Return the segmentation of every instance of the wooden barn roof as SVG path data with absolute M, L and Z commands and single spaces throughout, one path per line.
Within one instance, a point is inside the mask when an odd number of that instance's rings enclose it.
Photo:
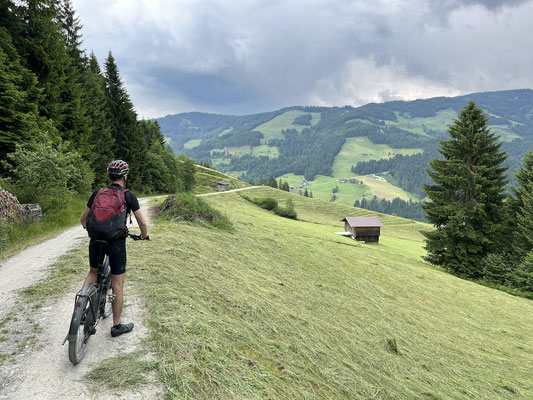
M 342 221 L 346 221 L 352 227 L 383 227 L 383 225 L 379 220 L 377 217 L 346 217 L 341 220 Z

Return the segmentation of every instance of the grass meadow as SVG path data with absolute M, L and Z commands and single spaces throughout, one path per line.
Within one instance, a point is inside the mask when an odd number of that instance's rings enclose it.
M 335 195 L 335 201 L 347 205 L 353 205 L 356 199 L 369 198 L 375 195 L 379 198 L 390 200 L 398 197 L 404 200 L 417 199 L 415 196 L 392 184 L 380 176 L 374 175 L 356 176 L 351 171 L 351 167 L 359 162 L 394 157 L 391 153 L 408 155 L 419 153 L 422 149 L 397 149 L 381 144 L 374 144 L 366 137 L 357 137 L 353 138 L 347 138 L 339 153 L 335 158 L 333 165 L 333 177 L 318 175 L 315 180 L 311 181 L 308 190 L 313 191 L 313 197 L 328 201 Z M 304 178 L 302 175 L 286 174 L 279 178 L 298 188 Z M 355 177 L 359 182 L 355 184 L 349 183 L 341 184 L 338 179 Z M 339 190 L 334 194 L 332 190 L 337 186 Z
M 359 162 L 391 158 L 396 154 L 410 155 L 414 154 L 421 153 L 423 149 L 396 149 L 384 144 L 374 144 L 366 137 L 354 137 L 352 138 L 346 138 L 345 142 L 342 147 L 339 153 L 335 158 L 332 168 L 334 177 L 339 178 L 347 178 L 352 176 L 351 167 Z
M 264 137 L 261 142 L 264 144 L 273 139 L 283 139 L 284 137 L 281 132 L 282 129 L 295 129 L 300 132 L 307 126 L 293 124 L 294 119 L 299 116 L 305 114 L 312 114 L 311 126 L 319 122 L 321 117 L 321 113 L 306 113 L 302 111 L 294 110 L 292 111 L 288 111 L 255 128 L 254 131 L 259 131 L 263 133 Z
M 457 115 L 457 113 L 452 109 L 438 111 L 434 117 L 423 118 L 421 117 L 411 117 L 402 115 L 398 112 L 395 113 L 399 122 L 385 121 L 386 124 L 394 125 L 401 129 L 424 136 L 428 136 L 424 129 L 429 129 L 437 131 L 447 131 L 448 125 L 452 124 Z
M 218 180 L 224 181 L 230 183 L 230 189 L 235 189 L 250 186 L 244 182 L 217 171 L 213 169 L 204 167 L 196 164 L 196 180 L 194 188 L 194 193 L 207 193 L 216 191 L 216 184 Z
M 168 390 L 167 398 L 216 399 L 466 399 L 525 399 L 533 397 L 533 335 L 533 302 L 454 277 L 423 262 L 420 257 L 424 254 L 421 230 L 429 229 L 428 225 L 387 215 L 378 215 L 384 226 L 379 245 L 364 245 L 334 233 L 344 229 L 340 219 L 346 216 L 377 215 L 369 211 L 303 197 L 265 187 L 244 192 L 251 197 L 268 196 L 276 198 L 282 206 L 289 196 L 293 197 L 299 220 L 289 220 L 262 209 L 231 192 L 204 199 L 231 219 L 234 229 L 230 232 L 193 224 L 161 222 L 151 228 L 151 241 L 128 248 L 129 278 L 146 301 L 152 348 L 156 355 L 158 375 Z

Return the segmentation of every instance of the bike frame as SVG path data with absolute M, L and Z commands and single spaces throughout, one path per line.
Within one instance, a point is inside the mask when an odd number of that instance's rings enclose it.
M 85 325 L 88 326 L 91 331 L 94 331 L 100 320 L 100 309 L 101 297 L 107 295 L 107 293 L 102 293 L 101 289 L 105 286 L 102 284 L 105 278 L 105 268 L 107 257 L 105 253 L 107 242 L 103 241 L 97 241 L 100 246 L 99 256 L 98 260 L 103 260 L 98 264 L 97 281 L 93 284 L 86 285 L 76 294 L 74 308 L 79 307 L 84 303 L 82 299 L 87 298 L 91 315 L 91 318 L 89 322 L 85 321 Z M 76 340 L 77 338 L 67 334 L 67 336 L 63 342 Z

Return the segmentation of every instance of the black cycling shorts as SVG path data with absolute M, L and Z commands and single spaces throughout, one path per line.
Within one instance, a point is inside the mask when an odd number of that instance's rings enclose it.
M 125 273 L 126 269 L 126 238 L 121 238 L 108 243 L 106 247 L 106 252 L 109 257 L 111 272 L 114 275 L 119 275 Z M 100 249 L 100 244 L 92 238 L 89 244 L 89 256 L 90 266 L 93 268 L 97 268 L 99 263 L 103 260 L 103 252 L 99 261 Z

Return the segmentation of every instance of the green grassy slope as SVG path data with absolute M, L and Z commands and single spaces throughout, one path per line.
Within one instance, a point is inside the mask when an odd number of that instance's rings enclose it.
M 531 370 L 533 366 L 533 302 L 515 297 L 453 277 L 422 262 L 423 244 L 419 229 L 428 229 L 427 225 L 390 216 L 378 215 L 385 225 L 379 245 L 364 245 L 333 233 L 344 229 L 341 217 L 374 214 L 364 210 L 302 197 L 265 187 L 243 192 L 252 197 L 270 195 L 282 201 L 289 196 L 293 197 L 300 221 L 283 219 L 248 202 L 234 192 L 204 198 L 228 216 L 235 226 L 232 233 L 191 224 L 159 223 L 151 230 L 152 241 L 129 247 L 130 276 L 146 299 L 149 320 L 161 378 L 169 392 L 167 398 L 224 399 L 299 399 L 320 398 L 341 399 L 368 398 L 391 399 L 513 399 L 533 397 Z
M 234 189 L 246 187 L 251 186 L 246 183 L 230 176 L 212 169 L 197 165 L 196 168 L 196 182 L 194 188 L 194 193 L 207 193 L 211 192 L 216 191 L 216 182 L 220 180 L 230 183 L 230 189 Z

